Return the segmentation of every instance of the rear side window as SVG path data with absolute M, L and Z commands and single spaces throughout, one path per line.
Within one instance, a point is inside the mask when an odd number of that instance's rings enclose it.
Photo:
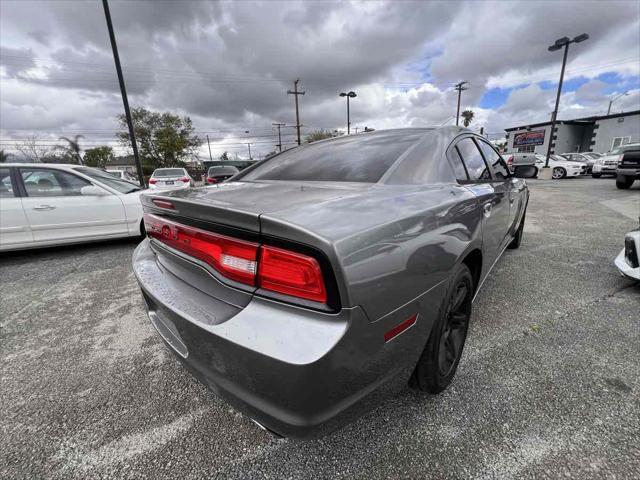
M 6 168 L 0 168 L 0 198 L 4 198 L 15 197 L 14 192 L 11 180 L 10 169 Z
M 73 174 L 59 170 L 31 168 L 21 168 L 20 170 L 27 193 L 29 197 L 77 196 L 81 194 L 81 188 L 85 186 L 91 186 L 90 182 Z
M 455 175 L 458 182 L 465 182 L 469 179 L 463 162 L 458 150 L 454 147 L 451 151 L 450 155 L 451 159 L 451 163 L 454 170 Z
M 355 135 L 317 144 L 313 144 L 281 154 L 266 161 L 242 177 L 242 181 L 269 180 L 317 181 L 354 182 L 376 183 L 395 161 L 424 135 L 424 131 L 412 132 L 391 132 L 387 134 Z
M 509 173 L 508 168 L 499 154 L 487 143 L 479 139 L 478 142 L 486 161 L 490 166 L 493 172 L 495 177 L 499 180 L 503 180 L 509 177 Z
M 470 181 L 484 181 L 491 180 L 491 176 L 486 164 L 480 151 L 473 140 L 470 138 L 463 138 L 457 145 L 458 151 L 466 167 Z

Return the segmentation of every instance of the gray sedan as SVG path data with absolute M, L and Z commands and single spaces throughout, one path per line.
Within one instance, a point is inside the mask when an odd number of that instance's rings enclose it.
M 133 266 L 155 328 L 187 369 L 217 394 L 265 428 L 280 435 L 294 437 L 318 436 L 337 428 L 376 405 L 391 392 L 409 385 L 434 395 L 447 388 L 455 374 L 465 342 L 474 296 L 505 249 L 520 246 L 529 194 L 525 181 L 513 176 L 500 156 L 483 138 L 457 126 L 432 129 L 404 129 L 375 132 L 320 141 L 281 153 L 238 174 L 233 181 L 203 188 L 142 196 L 147 237 L 134 252 Z M 517 176 L 535 175 L 535 167 L 525 167 Z

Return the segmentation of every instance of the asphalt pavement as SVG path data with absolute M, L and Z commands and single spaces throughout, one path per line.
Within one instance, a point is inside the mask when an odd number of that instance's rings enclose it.
M 192 378 L 175 360 L 148 322 L 129 261 L 136 242 L 123 241 L 0 255 L 0 478 L 349 478 L 640 478 L 640 286 L 619 275 L 612 262 L 622 247 L 624 233 L 639 226 L 640 184 L 627 191 L 617 190 L 612 179 L 577 178 L 558 181 L 530 181 L 531 196 L 522 248 L 505 252 L 475 301 L 471 328 L 458 373 L 450 389 L 435 397 L 406 389 L 354 423 L 325 438 L 306 442 L 275 438 L 238 413 Z

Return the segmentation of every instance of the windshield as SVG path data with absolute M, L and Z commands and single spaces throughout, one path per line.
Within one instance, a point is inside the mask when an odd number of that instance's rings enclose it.
M 79 172 L 124 194 L 133 192 L 142 189 L 137 185 L 126 180 L 122 180 L 105 171 L 89 167 L 77 167 L 73 169 Z
M 597 159 L 601 156 L 599 154 L 595 153 L 585 153 L 584 155 L 589 158 L 592 159 Z
M 269 180 L 359 182 L 376 183 L 396 160 L 425 134 L 425 130 L 392 131 L 370 135 L 360 134 L 308 145 L 289 151 L 265 161 L 240 178 L 244 181 Z
M 154 171 L 152 176 L 157 178 L 158 177 L 176 177 L 185 175 L 185 173 L 183 169 L 179 168 L 167 168 L 165 169 L 158 169 Z

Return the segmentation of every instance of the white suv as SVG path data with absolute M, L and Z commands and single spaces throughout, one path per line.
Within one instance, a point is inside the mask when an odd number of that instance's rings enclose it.
M 160 168 L 155 170 L 149 180 L 149 190 L 180 190 L 187 189 L 194 186 L 194 181 L 185 168 Z
M 593 166 L 592 177 L 597 178 L 603 175 L 608 174 L 615 176 L 618 164 L 622 159 L 623 154 L 628 150 L 636 150 L 640 149 L 640 143 L 634 143 L 632 144 L 625 144 L 614 149 L 596 160 Z

